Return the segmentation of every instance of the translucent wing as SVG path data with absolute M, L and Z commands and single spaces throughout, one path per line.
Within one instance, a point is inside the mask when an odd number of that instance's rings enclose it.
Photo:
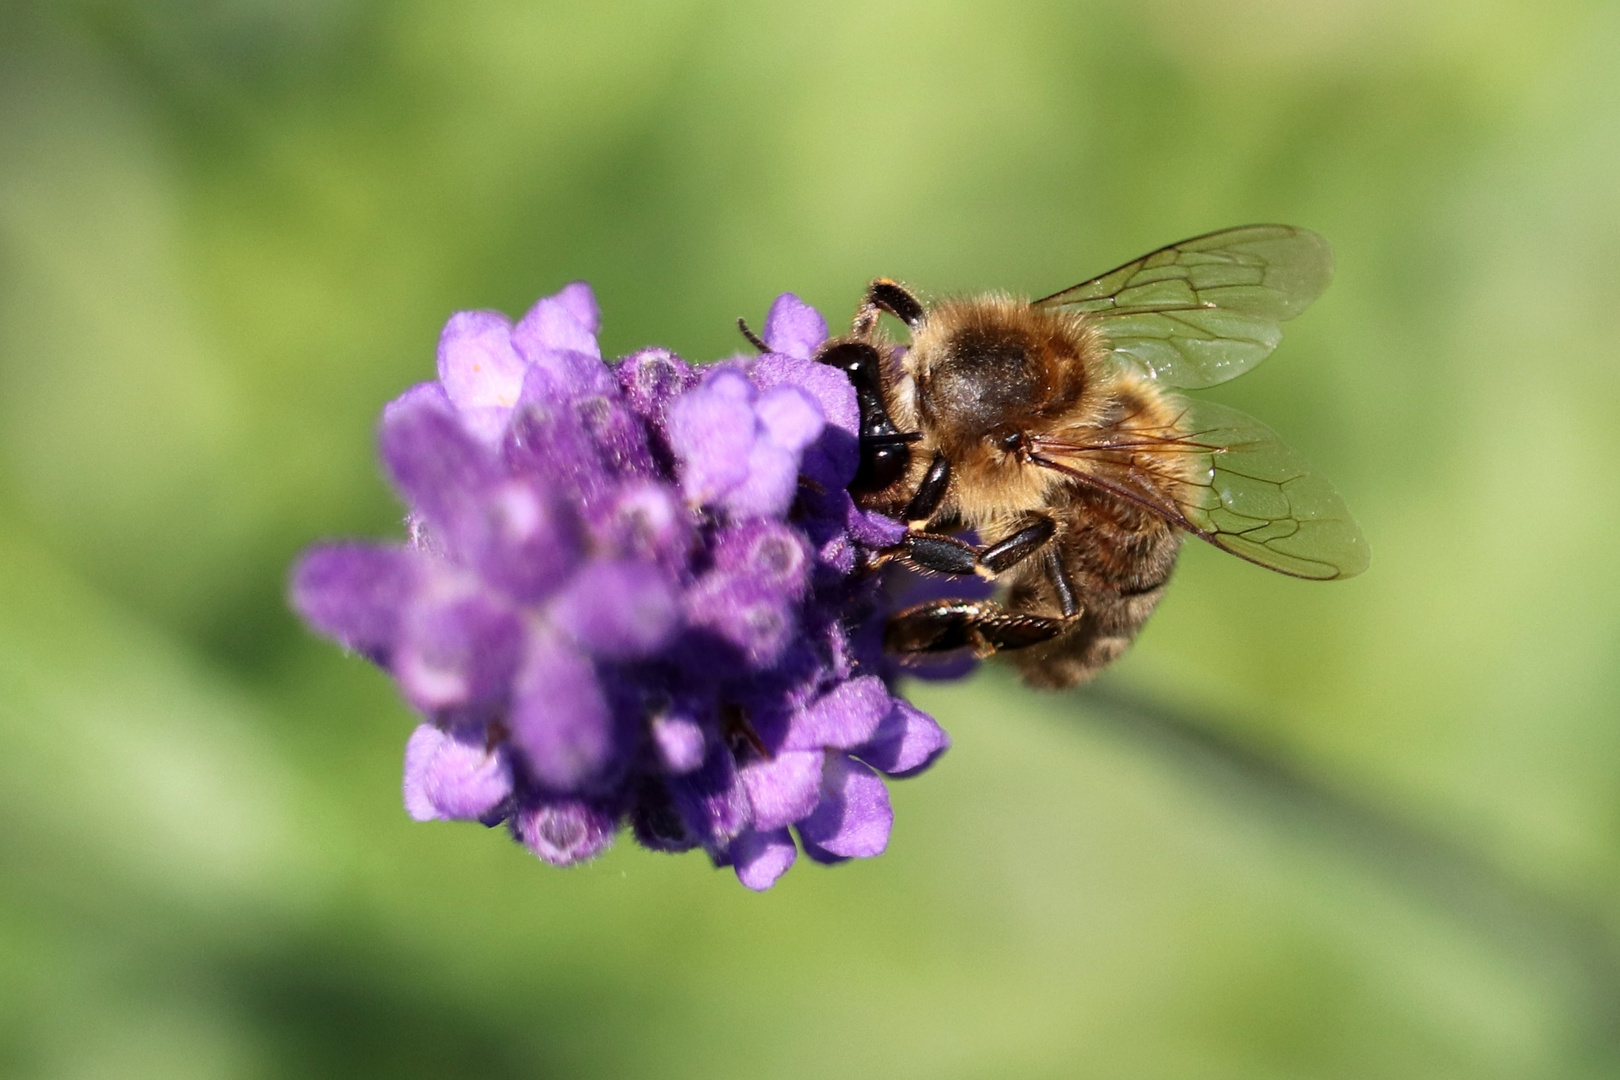
M 1033 302 L 1091 314 L 1114 354 L 1135 364 L 1164 386 L 1193 389 L 1216 385 L 1243 373 L 1270 354 L 1281 339 L 1280 324 L 1298 315 L 1324 290 L 1332 276 L 1332 253 L 1326 241 L 1314 232 L 1284 225 L 1253 225 L 1219 231 L 1165 247 L 1092 280 Z
M 1368 567 L 1371 553 L 1361 529 L 1334 488 L 1262 423 L 1234 409 L 1204 401 L 1184 401 L 1185 409 L 1171 428 L 1119 431 L 1106 443 L 1083 445 L 1036 438 L 1034 461 L 1144 506 L 1212 544 L 1252 562 L 1297 577 L 1326 580 L 1355 576 Z

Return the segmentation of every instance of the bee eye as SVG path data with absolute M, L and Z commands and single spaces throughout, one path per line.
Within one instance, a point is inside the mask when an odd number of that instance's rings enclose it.
M 992 444 L 1003 451 L 1010 454 L 1018 452 L 1024 446 L 1024 437 L 1022 433 L 1017 431 L 1007 431 L 994 434 L 990 437 Z

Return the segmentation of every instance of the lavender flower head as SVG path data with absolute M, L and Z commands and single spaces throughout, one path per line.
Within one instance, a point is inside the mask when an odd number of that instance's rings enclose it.
M 381 457 L 408 509 L 408 543 L 330 543 L 307 551 L 292 572 L 292 604 L 311 627 L 386 669 L 423 720 L 405 745 L 404 803 L 412 817 L 502 823 L 539 858 L 563 866 L 599 855 L 625 823 L 643 846 L 670 852 L 700 848 L 752 890 L 768 889 L 802 851 L 827 864 L 882 853 L 893 821 L 885 780 L 925 770 L 950 744 L 944 730 L 893 692 L 898 671 L 880 654 L 881 624 L 891 606 L 879 575 L 864 570 L 864 554 L 896 543 L 904 527 L 856 507 L 846 489 L 858 466 L 856 397 L 844 374 L 811 359 L 828 332 L 821 316 L 789 293 L 776 299 L 763 330 L 768 353 L 698 369 L 656 347 L 605 364 L 598 345 L 599 310 L 589 287 L 578 282 L 539 302 L 515 325 L 498 312 L 459 312 L 446 323 L 438 348 L 438 380 L 413 387 L 383 410 Z

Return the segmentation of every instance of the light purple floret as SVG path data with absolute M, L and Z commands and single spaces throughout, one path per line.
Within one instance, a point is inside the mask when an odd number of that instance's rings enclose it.
M 701 386 L 674 402 L 668 413 L 668 434 L 686 499 L 693 508 L 714 507 L 731 519 L 780 518 L 788 511 L 796 497 L 802 452 L 819 437 L 826 423 L 822 409 L 813 396 L 798 386 L 784 383 L 761 392 L 742 370 L 723 366 L 712 373 Z
M 597 341 L 601 314 L 589 286 L 577 282 L 538 303 L 516 323 L 496 312 L 459 312 L 447 322 L 438 345 L 438 380 L 411 388 L 384 410 L 379 440 L 386 471 L 408 507 L 408 543 L 334 543 L 310 548 L 292 571 L 291 603 L 313 629 L 385 668 L 423 721 L 407 741 L 403 799 L 412 818 L 504 822 L 515 838 L 544 861 L 566 866 L 600 855 L 626 823 L 643 846 L 668 852 L 700 848 L 752 890 L 768 889 L 803 851 L 820 863 L 870 857 L 886 849 L 893 816 L 884 779 L 922 772 L 950 745 L 944 730 L 893 691 L 900 672 L 880 651 L 881 627 L 896 591 L 863 567 L 872 552 L 899 542 L 902 524 L 858 508 L 846 489 L 858 466 L 858 406 L 845 375 L 813 360 L 828 331 L 819 313 L 788 293 L 773 303 L 762 333 L 770 353 L 699 370 L 657 347 L 606 364 Z

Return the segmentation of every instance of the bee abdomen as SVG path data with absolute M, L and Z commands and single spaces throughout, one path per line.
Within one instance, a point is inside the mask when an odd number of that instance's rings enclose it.
M 1116 602 L 1103 602 L 1084 612 L 1073 628 L 1049 642 L 1007 654 L 1028 683 L 1039 688 L 1062 689 L 1080 685 L 1123 655 L 1163 594 L 1162 584 L 1149 592 Z
M 1085 682 L 1124 653 L 1162 598 L 1180 548 L 1180 534 L 1161 524 L 1149 534 L 1133 537 L 1140 548 L 1131 559 L 1115 562 L 1107 544 L 1102 551 L 1071 534 L 1059 552 L 1072 575 L 1082 611 L 1071 628 L 1051 641 L 1007 654 L 1027 683 L 1041 688 L 1062 689 Z M 1008 605 L 1012 610 L 1047 614 L 1056 604 L 1055 592 L 1045 578 L 1032 575 L 1009 592 Z

